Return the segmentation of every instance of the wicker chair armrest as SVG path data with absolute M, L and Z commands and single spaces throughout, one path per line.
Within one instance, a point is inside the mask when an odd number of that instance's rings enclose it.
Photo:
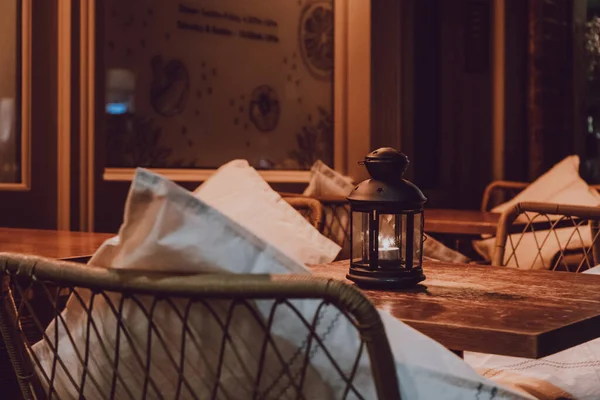
M 521 214 L 530 213 L 535 213 L 543 215 L 559 215 L 575 219 L 580 219 L 589 220 L 589 225 L 592 233 L 593 241 L 593 255 L 595 264 L 600 262 L 598 258 L 600 254 L 600 240 L 596 240 L 598 235 L 600 220 L 600 208 L 594 207 L 571 205 L 553 203 L 535 202 L 522 202 L 516 204 L 503 212 L 498 223 L 495 242 L 495 246 L 492 259 L 492 265 L 503 265 L 508 236 L 511 234 L 511 226 Z
M 496 180 L 487 185 L 484 191 L 482 200 L 481 209 L 483 211 L 489 211 L 491 208 L 490 203 L 495 193 L 504 193 L 516 190 L 521 191 L 526 188 L 530 184 L 527 182 L 507 181 L 501 180 Z
M 25 288 L 30 281 L 47 283 L 74 288 L 86 288 L 98 293 L 105 292 L 115 292 L 130 295 L 147 295 L 162 298 L 178 298 L 222 300 L 235 299 L 270 299 L 279 302 L 286 299 L 320 299 L 353 316 L 371 362 L 372 373 L 379 399 L 400 399 L 398 380 L 394 372 L 394 360 L 381 318 L 374 306 L 358 289 L 341 281 L 307 275 L 194 274 L 178 275 L 157 272 L 117 270 L 78 264 L 18 254 L 0 253 L 0 271 L 3 275 L 2 286 L 3 300 L 0 309 L 0 331 L 10 353 L 10 358 L 26 398 L 44 398 L 43 389 L 32 360 L 28 353 L 28 346 L 18 328 L 18 312 L 9 289 L 8 279 L 24 280 Z

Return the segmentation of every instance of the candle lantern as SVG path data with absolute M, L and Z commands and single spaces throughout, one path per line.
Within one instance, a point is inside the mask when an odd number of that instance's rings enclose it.
M 363 162 L 372 178 L 358 184 L 348 198 L 351 211 L 350 231 L 351 237 L 351 259 L 350 268 L 347 278 L 362 286 L 394 288 L 401 288 L 413 286 L 425 279 L 422 268 L 424 212 L 423 207 L 427 199 L 415 185 L 402 178 L 409 163 L 407 156 L 391 148 L 382 148 L 369 153 Z

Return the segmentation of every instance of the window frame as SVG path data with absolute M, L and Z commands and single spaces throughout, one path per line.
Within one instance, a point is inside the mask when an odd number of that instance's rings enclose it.
M 334 0 L 335 14 L 335 41 L 334 100 L 334 169 L 351 176 L 361 173 L 348 160 L 359 160 L 369 151 L 369 141 L 370 57 L 366 56 L 370 53 L 370 1 L 358 0 Z M 87 0 L 81 0 L 80 24 L 82 43 L 80 68 L 82 91 L 80 112 L 82 125 L 80 143 L 87 144 L 85 151 L 85 166 L 81 166 L 82 173 L 88 175 L 86 180 L 91 179 L 90 170 L 94 169 L 93 149 L 88 148 L 94 143 L 95 77 L 94 67 L 96 46 L 95 39 L 95 1 L 89 1 L 90 5 Z M 176 182 L 202 182 L 211 176 L 217 169 L 163 168 L 150 169 Z M 307 183 L 310 178 L 310 171 L 286 170 L 258 171 L 265 180 L 271 183 Z M 134 175 L 135 168 L 111 168 L 103 167 L 102 177 L 103 181 L 130 181 Z
M 19 181 L 12 183 L 0 183 L 0 191 L 31 191 L 31 84 L 32 66 L 31 62 L 32 42 L 32 0 L 17 0 L 16 4 L 17 10 L 17 27 L 20 27 L 16 49 L 18 53 L 17 74 L 19 81 L 16 86 L 15 103 L 19 102 L 18 113 L 18 122 L 15 128 L 20 130 L 20 138 L 21 142 L 20 155 L 20 168 L 21 172 Z

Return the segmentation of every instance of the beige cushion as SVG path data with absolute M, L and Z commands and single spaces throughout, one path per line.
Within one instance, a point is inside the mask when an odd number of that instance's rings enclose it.
M 462 264 L 467 263 L 471 260 L 461 253 L 457 251 L 453 250 L 446 246 L 429 235 L 425 235 L 426 238 L 423 244 L 423 249 L 424 257 L 437 261 L 453 263 L 460 263 Z
M 510 267 L 522 269 L 550 269 L 556 256 L 559 254 L 561 249 L 566 250 L 576 250 L 590 247 L 592 243 L 592 237 L 590 228 L 586 223 L 578 228 L 560 228 L 553 231 L 543 230 L 522 234 L 514 234 L 507 237 L 506 247 L 504 256 L 503 265 Z M 496 237 L 473 242 L 475 249 L 485 258 L 490 259 L 495 251 Z M 512 244 L 517 248 L 513 254 Z M 537 248 L 541 248 L 539 252 Z
M 307 196 L 316 197 L 346 197 L 353 190 L 354 186 L 351 178 L 345 176 L 334 170 L 321 161 L 319 160 L 311 167 L 310 176 L 310 180 L 308 185 L 303 194 Z
M 326 263 L 334 260 L 340 250 L 340 246 L 322 235 L 276 192 L 263 179 L 257 171 L 244 160 L 235 160 L 219 168 L 216 173 L 194 191 L 195 196 L 221 212 L 231 219 L 250 230 L 264 240 L 268 240 L 285 254 L 301 263 L 310 264 Z
M 564 159 L 535 181 L 513 199 L 496 207 L 491 211 L 500 213 L 520 202 L 544 202 L 562 204 L 588 206 L 600 206 L 600 194 L 586 183 L 579 175 L 579 156 L 573 155 Z M 510 238 L 516 244 L 522 234 L 511 235 L 507 240 L 504 264 L 508 266 L 529 269 L 546 269 L 560 249 L 577 249 L 591 246 L 591 234 L 589 228 L 584 227 L 578 231 L 582 234 L 574 233 L 576 228 L 562 228 L 556 230 L 556 237 L 552 232 L 549 236 L 547 231 L 538 231 L 524 234 L 515 253 L 516 258 L 511 256 Z M 487 238 L 473 242 L 474 248 L 483 258 L 490 260 L 495 250 L 496 238 Z M 547 237 L 547 240 L 542 247 L 542 251 L 538 253 L 537 248 Z M 528 216 L 522 215 L 521 219 L 526 220 Z M 553 215 L 553 219 L 558 217 Z
M 345 176 L 334 170 L 319 160 L 311 167 L 309 184 L 303 193 L 303 195 L 317 198 L 322 197 L 346 198 L 353 189 L 354 185 L 351 178 Z M 348 231 L 350 223 L 349 218 L 349 206 L 329 207 L 324 203 L 324 226 L 326 230 L 326 235 L 336 243 L 342 247 L 337 259 L 350 259 L 350 236 Z
M 580 158 L 576 155 L 566 157 L 533 182 L 519 194 L 509 201 L 495 207 L 490 211 L 500 213 L 520 202 L 543 202 L 587 206 L 595 206 L 600 204 L 600 196 L 596 190 L 590 187 L 579 175 Z

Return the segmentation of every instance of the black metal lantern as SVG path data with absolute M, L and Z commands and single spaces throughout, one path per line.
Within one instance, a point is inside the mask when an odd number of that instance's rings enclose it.
M 347 278 L 363 286 L 377 286 L 391 288 L 401 288 L 415 285 L 425 279 L 422 268 L 424 212 L 423 206 L 427 199 L 415 185 L 402 178 L 409 163 L 407 156 L 392 148 L 385 147 L 374 151 L 365 157 L 364 164 L 372 178 L 360 183 L 348 197 L 351 210 L 351 263 Z

